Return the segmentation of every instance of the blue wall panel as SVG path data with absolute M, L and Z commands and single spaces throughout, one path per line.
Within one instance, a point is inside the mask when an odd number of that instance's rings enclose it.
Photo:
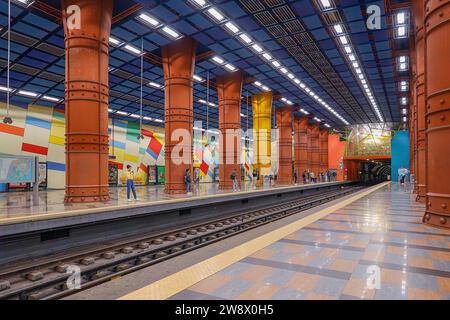
M 392 138 L 391 151 L 392 161 L 391 166 L 392 170 L 391 175 L 391 181 L 397 181 L 398 177 L 398 169 L 401 167 L 408 168 L 406 169 L 410 170 L 410 165 L 409 148 L 410 144 L 409 137 L 409 131 L 397 131 L 393 140 Z

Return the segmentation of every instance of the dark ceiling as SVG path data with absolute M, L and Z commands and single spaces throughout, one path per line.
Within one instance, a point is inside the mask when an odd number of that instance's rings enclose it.
M 263 85 L 276 92 L 275 107 L 285 104 L 287 99 L 296 105 L 296 110 L 303 109 L 332 127 L 340 127 L 350 124 L 379 122 L 381 117 L 387 123 L 402 121 L 400 98 L 409 94 L 400 90 L 400 80 L 409 81 L 409 67 L 404 72 L 398 69 L 400 56 L 409 56 L 410 6 L 409 1 L 315 0 L 288 1 L 276 0 L 196 1 L 192 0 L 146 1 L 116 0 L 111 36 L 120 42 L 120 46 L 110 45 L 110 107 L 114 118 L 130 118 L 130 114 L 139 114 L 140 98 L 140 56 L 125 49 L 126 43 L 140 49 L 142 40 L 145 54 L 144 65 L 143 116 L 163 120 L 164 89 L 150 86 L 149 81 L 163 86 L 162 69 L 158 61 L 161 46 L 175 40 L 163 31 L 163 27 L 169 27 L 180 35 L 195 38 L 199 44 L 195 74 L 205 79 L 209 76 L 213 81 L 216 76 L 231 71 L 211 60 L 216 55 L 246 73 L 248 82 L 244 87 L 241 109 L 243 128 L 252 127 L 251 104 L 247 108 L 246 97 L 264 90 Z M 12 103 L 51 105 L 56 103 L 43 99 L 44 95 L 64 99 L 64 44 L 59 1 L 36 1 L 28 8 L 12 2 L 11 71 Z M 218 127 L 217 96 L 213 87 L 208 97 L 206 82 L 195 81 L 194 92 L 195 99 L 194 114 L 195 120 L 201 120 L 205 129 L 208 112 L 209 127 Z M 0 7 L 0 86 L 6 86 L 7 30 L 7 0 L 0 0 Z M 381 29 L 371 30 L 365 25 L 368 18 L 367 9 L 375 4 L 381 11 Z M 408 33 L 403 37 L 396 37 L 398 21 L 394 18 L 399 12 L 406 12 L 405 26 Z M 138 18 L 143 13 L 156 19 L 159 23 L 155 29 Z M 19 95 L 19 89 L 40 94 L 36 99 Z M 255 43 L 274 59 L 269 61 L 254 49 Z M 225 26 L 229 22 L 240 30 L 236 33 Z M 345 46 L 349 46 L 355 61 L 350 61 Z M 203 101 L 208 98 L 212 105 L 208 109 Z M 0 91 L 0 100 L 6 100 L 6 93 Z M 374 103 L 380 108 L 380 116 L 374 111 Z M 222 18 L 210 14 L 212 7 Z M 243 32 L 250 38 L 250 43 L 241 37 Z M 162 122 L 150 120 L 151 124 L 163 126 Z M 361 73 L 366 81 L 366 88 L 359 78 Z M 117 110 L 126 112 L 128 116 L 116 114 Z M 341 25 L 342 33 L 337 32 L 335 25 Z M 370 98 L 364 90 L 370 90 L 374 102 Z M 359 72 L 351 65 L 357 61 Z M 339 39 L 344 34 L 347 44 Z M 273 60 L 277 60 L 281 66 L 274 65 Z

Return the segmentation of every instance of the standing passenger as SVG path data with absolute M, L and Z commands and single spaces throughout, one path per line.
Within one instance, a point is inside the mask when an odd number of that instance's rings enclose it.
M 234 192 L 237 191 L 238 191 L 237 174 L 235 168 L 232 172 L 230 177 L 232 181 L 232 187 Z
M 297 185 L 298 174 L 297 173 L 297 169 L 295 169 L 294 172 L 294 184 Z
M 253 179 L 252 183 L 253 181 L 253 186 L 256 187 L 257 185 L 258 173 L 256 169 L 254 170 L 253 171 Z
M 134 198 L 137 202 L 138 199 L 137 198 L 136 191 L 134 183 L 134 172 L 131 167 L 131 165 L 128 165 L 126 166 L 127 170 L 126 177 L 127 197 L 127 201 L 131 201 L 130 196 L 130 191 L 132 191 Z
M 186 187 L 186 191 L 188 194 L 191 193 L 191 183 L 190 170 L 188 169 L 187 168 L 185 172 L 185 176 L 184 178 Z

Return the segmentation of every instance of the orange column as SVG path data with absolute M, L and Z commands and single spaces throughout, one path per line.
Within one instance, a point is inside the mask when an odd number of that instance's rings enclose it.
M 308 169 L 308 138 L 307 134 L 308 122 L 308 118 L 304 116 L 300 117 L 294 117 L 294 166 L 297 171 L 297 178 L 299 182 L 303 182 L 302 176 L 303 172 Z
M 66 179 L 65 202 L 92 202 L 109 200 L 108 173 L 108 154 L 109 148 L 108 125 L 108 111 L 109 95 L 108 78 L 109 48 L 108 44 L 111 26 L 113 0 L 90 1 L 86 0 L 62 0 L 62 7 L 65 38 L 65 103 L 66 125 Z M 67 14 L 67 7 L 77 5 L 81 12 L 73 20 Z
M 283 106 L 275 110 L 276 122 L 279 138 L 278 140 L 279 144 L 279 161 L 277 177 L 277 184 L 282 185 L 292 184 L 293 175 L 292 168 L 292 106 Z
M 310 173 L 312 166 L 312 135 L 313 127 L 309 125 L 308 124 L 307 131 L 307 171 L 309 171 Z
M 411 40 L 411 59 L 412 79 L 412 83 L 410 92 L 409 103 L 409 110 L 408 115 L 409 119 L 410 141 L 410 166 L 411 174 L 414 174 L 414 181 L 413 190 L 416 195 L 418 191 L 417 178 L 417 138 L 417 125 L 416 90 L 416 86 L 417 70 L 416 63 L 415 42 Z
M 186 170 L 188 169 L 192 179 L 192 155 L 193 105 L 193 84 L 192 79 L 195 65 L 196 47 L 196 41 L 190 38 L 185 37 L 162 47 L 162 57 L 165 86 L 165 109 L 164 113 L 165 123 L 165 169 L 166 175 L 165 192 L 171 194 L 181 194 L 186 193 L 184 178 Z
M 417 127 L 416 146 L 416 171 L 415 178 L 417 181 L 417 199 L 425 202 L 426 186 L 426 159 L 425 155 L 426 143 L 426 129 L 425 116 L 426 112 L 425 107 L 425 50 L 424 27 L 424 13 L 423 0 L 418 0 L 413 2 L 414 18 L 416 30 L 415 41 L 415 62 L 416 68 L 415 91 L 417 121 L 416 123 Z
M 450 167 L 449 163 L 450 155 L 450 61 L 450 0 L 429 0 L 425 2 L 426 55 L 425 75 L 426 83 L 426 158 L 426 212 L 424 216 L 424 221 L 432 225 L 446 228 L 450 228 Z
M 311 171 L 314 172 L 316 178 L 319 178 L 320 162 L 320 154 L 319 137 L 319 133 L 320 129 L 319 124 L 315 124 L 311 126 Z
M 347 143 L 346 141 L 340 141 L 339 134 L 329 134 L 328 139 L 328 168 L 333 169 L 337 171 L 337 175 L 336 177 L 337 181 L 344 181 L 343 168 L 343 159 Z
M 319 136 L 320 146 L 320 173 L 326 174 L 328 170 L 328 130 L 326 129 L 322 129 L 324 130 L 320 130 Z
M 239 131 L 241 128 L 240 105 L 242 87 L 243 83 L 243 75 L 241 70 L 221 76 L 217 77 L 217 86 L 219 117 L 219 130 L 221 134 L 221 140 L 219 145 L 220 149 L 219 153 L 220 157 L 219 170 L 219 188 L 224 189 L 228 189 L 232 188 L 231 174 L 235 170 L 239 186 L 241 181 L 240 158 L 240 150 L 241 136 Z

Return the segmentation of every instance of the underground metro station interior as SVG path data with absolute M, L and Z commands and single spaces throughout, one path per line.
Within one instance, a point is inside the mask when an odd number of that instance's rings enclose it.
M 450 0 L 263 0 L 259 1 L 241 0 L 0 0 L 0 300 L 66 299 L 71 300 L 356 300 L 446 300 L 450 299 Z

